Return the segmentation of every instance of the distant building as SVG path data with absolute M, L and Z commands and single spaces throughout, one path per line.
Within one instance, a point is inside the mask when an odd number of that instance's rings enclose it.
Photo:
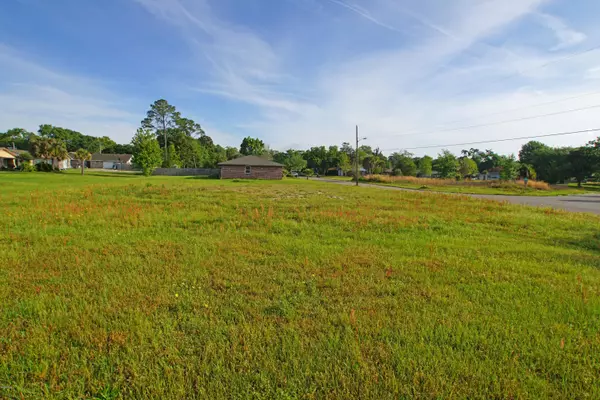
M 17 166 L 17 161 L 16 157 L 12 152 L 5 148 L 0 148 L 0 169 L 15 169 Z
M 283 176 L 283 165 L 257 156 L 246 156 L 218 164 L 221 170 L 221 179 L 261 179 L 280 180 Z
M 104 169 L 119 170 L 132 170 L 132 154 L 108 154 L 94 153 L 89 164 L 90 168 Z M 80 166 L 79 162 L 75 163 Z
M 501 179 L 501 175 L 502 167 L 495 167 L 487 171 L 487 173 L 481 174 L 481 172 L 478 176 L 478 180 L 499 180 Z
M 23 163 L 20 158 L 21 155 L 29 152 L 25 150 L 2 148 L 0 148 L 0 168 L 11 169 L 18 169 Z M 70 155 L 66 160 L 62 160 L 38 158 L 34 158 L 30 161 L 26 161 L 31 164 L 35 165 L 44 163 L 62 170 L 70 168 L 71 158 Z

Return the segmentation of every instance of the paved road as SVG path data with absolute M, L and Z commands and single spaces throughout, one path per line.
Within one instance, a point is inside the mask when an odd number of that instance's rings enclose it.
M 543 207 L 550 207 L 575 212 L 584 212 L 598 214 L 600 215 L 600 194 L 591 194 L 572 196 L 553 196 L 549 197 L 529 196 L 491 195 L 465 194 L 460 194 L 477 198 L 488 199 L 502 202 L 505 201 L 516 204 Z M 423 191 L 388 186 L 368 184 L 361 184 L 362 187 L 371 187 L 380 189 L 406 191 L 414 191 L 430 193 L 439 193 L 441 192 Z M 315 180 L 337 184 L 346 185 L 354 185 L 355 183 L 351 182 L 319 178 Z

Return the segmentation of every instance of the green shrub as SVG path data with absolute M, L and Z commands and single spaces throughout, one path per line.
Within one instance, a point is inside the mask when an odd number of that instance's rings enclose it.
M 47 163 L 43 162 L 42 163 L 36 164 L 36 166 L 35 167 L 38 172 L 52 172 L 53 170 L 53 166 Z
M 21 164 L 19 168 L 21 172 L 34 172 L 36 171 L 36 167 L 30 163 L 29 162 L 25 162 Z

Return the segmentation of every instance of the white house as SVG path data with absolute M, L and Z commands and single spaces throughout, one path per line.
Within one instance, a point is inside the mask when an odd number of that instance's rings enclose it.
M 90 167 L 93 168 L 107 169 L 126 170 L 132 170 L 132 154 L 108 154 L 94 153 L 90 162 Z
M 500 174 L 502 169 L 501 167 L 495 167 L 497 168 L 492 168 L 485 174 L 479 174 L 478 177 L 479 180 L 498 180 L 502 179 Z

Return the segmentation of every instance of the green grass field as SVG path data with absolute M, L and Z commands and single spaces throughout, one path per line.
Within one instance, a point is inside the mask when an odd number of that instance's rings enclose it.
M 253 398 L 257 399 L 540 398 L 600 398 L 600 217 L 524 207 L 451 195 L 373 190 L 302 180 L 286 180 L 278 182 L 218 180 L 102 174 L 93 175 L 0 173 L 2 214 L 0 254 L 0 398 L 115 399 Z
M 479 187 L 455 186 L 429 186 L 425 187 L 408 183 L 395 183 L 391 184 L 385 183 L 374 183 L 378 185 L 401 187 L 406 189 L 423 190 L 432 192 L 451 193 L 476 194 L 493 195 L 526 196 L 546 197 L 555 196 L 580 195 L 585 194 L 587 189 L 580 189 L 575 186 L 571 187 L 555 187 L 550 190 L 540 190 L 520 188 L 519 189 L 507 188 Z
M 434 178 L 431 184 L 415 183 L 411 182 L 412 177 L 407 177 L 407 181 L 400 180 L 392 182 L 388 182 L 375 180 L 366 178 L 368 180 L 362 179 L 363 184 L 367 184 L 398 187 L 400 188 L 433 192 L 492 195 L 529 196 L 556 196 L 579 195 L 600 190 L 600 189 L 586 184 L 582 188 L 578 188 L 576 184 L 564 185 L 555 185 L 551 186 L 545 190 L 541 190 L 531 187 L 525 187 L 521 185 L 502 184 L 500 181 L 490 181 L 489 184 L 497 184 L 497 187 L 492 187 L 480 185 L 486 182 L 476 181 L 469 181 L 453 182 L 450 184 L 443 184 L 436 183 Z M 322 177 L 328 180 L 332 179 L 335 180 L 352 181 L 351 177 Z M 415 180 L 427 181 L 430 179 L 424 178 Z M 389 177 L 383 176 L 384 179 Z

